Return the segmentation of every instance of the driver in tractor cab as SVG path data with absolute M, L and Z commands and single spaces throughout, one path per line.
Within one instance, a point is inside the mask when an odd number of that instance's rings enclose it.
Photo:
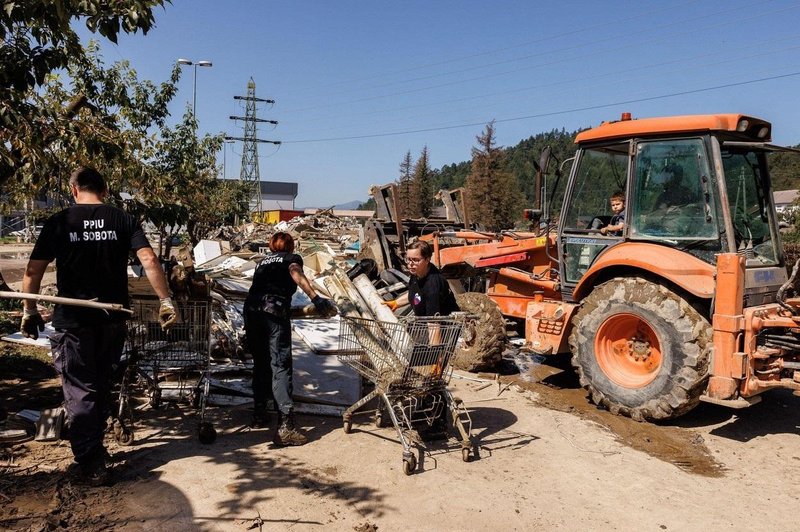
M 625 217 L 625 194 L 621 191 L 616 191 L 610 198 L 610 208 L 614 214 L 611 218 L 609 224 L 599 229 L 602 235 L 616 236 L 621 236 L 624 225 Z
M 656 209 L 667 209 L 681 205 L 685 205 L 694 201 L 694 196 L 690 190 L 683 184 L 683 178 L 684 174 L 683 169 L 680 165 L 674 163 L 666 166 L 663 172 L 668 176 L 664 180 L 663 190 L 658 197 L 655 204 Z

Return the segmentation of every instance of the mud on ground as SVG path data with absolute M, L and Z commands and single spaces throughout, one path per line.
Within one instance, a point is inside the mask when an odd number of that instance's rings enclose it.
M 408 478 L 402 474 L 399 443 L 391 429 L 376 429 L 367 418 L 356 420 L 353 434 L 343 435 L 337 418 L 301 417 L 301 425 L 310 432 L 312 443 L 302 448 L 278 450 L 268 444 L 272 431 L 247 429 L 248 409 L 214 409 L 210 412 L 221 434 L 215 445 L 200 445 L 196 439 L 196 418 L 188 406 L 168 405 L 159 410 L 140 410 L 135 445 L 125 448 L 108 439 L 114 458 L 115 485 L 93 489 L 80 485 L 70 471 L 71 456 L 67 443 L 27 443 L 0 449 L 0 530 L 173 530 L 320 529 L 388 530 L 429 527 L 441 530 L 504 528 L 631 529 L 634 523 L 647 530 L 743 524 L 731 512 L 752 512 L 733 495 L 757 488 L 761 498 L 760 509 L 774 528 L 786 528 L 791 513 L 770 510 L 768 505 L 797 502 L 797 497 L 779 487 L 800 472 L 797 439 L 800 399 L 785 393 L 772 394 L 761 403 L 739 413 L 704 403 L 690 414 L 671 423 L 646 424 L 615 416 L 590 404 L 565 358 L 555 357 L 533 367 L 529 375 L 507 375 L 487 384 L 454 378 L 452 385 L 471 407 L 478 457 L 473 463 L 462 464 L 457 442 L 434 443 L 420 455 L 420 471 Z M 8 409 L 53 407 L 60 399 L 60 387 L 47 360 L 9 344 L 0 344 L 0 405 Z M 718 501 L 692 506 L 710 491 L 720 491 Z

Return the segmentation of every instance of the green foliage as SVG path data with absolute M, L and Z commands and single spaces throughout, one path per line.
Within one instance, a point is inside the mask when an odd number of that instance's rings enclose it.
M 112 193 L 123 190 L 135 196 L 128 208 L 144 219 L 153 222 L 169 237 L 185 226 L 193 245 L 212 228 L 246 214 L 247 192 L 239 182 L 217 181 L 216 154 L 222 146 L 222 136 L 197 137 L 197 124 L 189 111 L 175 128 L 167 127 L 168 105 L 175 95 L 181 71 L 176 64 L 169 79 L 158 85 L 148 80 L 140 81 L 135 72 L 125 60 L 106 68 L 94 41 L 83 50 L 76 39 L 75 46 L 55 49 L 71 51 L 58 66 L 66 68 L 71 82 L 67 87 L 58 76 L 46 73 L 42 80 L 33 79 L 21 93 L 13 87 L 0 87 L 6 94 L 13 92 L 16 99 L 0 101 L 0 119 L 11 120 L 13 128 L 0 128 L 0 178 L 8 181 L 4 205 L 21 204 L 45 190 L 50 194 L 68 196 L 66 178 L 75 167 L 82 165 L 93 166 L 106 177 Z M 136 17 L 136 10 L 144 10 L 140 29 L 147 30 L 153 22 L 150 7 L 164 2 L 116 2 L 113 9 L 100 2 L 84 1 L 79 9 L 90 9 L 88 23 L 96 25 L 100 33 L 107 36 L 132 29 L 130 17 Z M 131 7 L 116 20 L 102 17 L 105 12 L 118 13 L 117 6 Z M 73 37 L 66 17 L 67 25 L 60 29 L 68 40 Z M 61 41 L 47 41 L 54 47 Z M 0 65 L 7 58 L 0 54 Z
M 65 179 L 75 167 L 83 165 L 96 167 L 108 179 L 110 190 L 116 191 L 148 174 L 146 162 L 154 151 L 154 139 L 147 133 L 150 128 L 161 126 L 168 115 L 167 104 L 174 97 L 180 70 L 176 67 L 170 80 L 157 87 L 150 81 L 139 81 L 134 70 L 124 61 L 105 68 L 96 43 L 90 43 L 85 52 L 67 67 L 72 86 L 65 86 L 57 75 L 48 75 L 41 89 L 28 91 L 28 101 L 36 108 L 37 120 L 20 122 L 15 129 L 0 129 L 0 139 L 5 140 L 16 158 L 6 192 L 10 204 L 21 204 L 44 189 L 51 195 L 69 196 Z M 68 116 L 61 110 L 75 101 L 84 102 Z M 91 95 L 91 105 L 85 97 Z
M 408 204 L 406 212 L 412 217 L 430 217 L 433 211 L 434 191 L 433 174 L 429 164 L 428 149 L 426 145 L 422 150 L 418 159 L 414 166 L 413 175 L 411 183 L 411 199 Z
M 458 188 L 463 187 L 470 172 L 471 163 L 468 161 L 443 166 L 441 169 L 433 170 L 434 176 L 434 190 L 452 190 Z
M 781 190 L 800 189 L 800 154 L 788 152 L 775 152 L 770 154 L 768 162 L 773 186 L 773 190 Z M 794 147 L 797 149 L 800 145 Z
M 413 174 L 412 172 L 414 165 L 410 150 L 409 149 L 400 164 L 399 170 L 400 174 L 396 183 L 397 190 L 396 205 L 397 210 L 401 219 L 408 218 L 411 216 L 413 198 L 412 194 L 413 190 Z
M 33 0 L 18 1 L 4 0 L 0 16 L 0 144 L 0 187 L 12 178 L 23 187 L 49 185 L 46 177 L 61 169 L 52 151 L 66 151 L 63 146 L 63 136 L 79 136 L 93 128 L 72 124 L 70 119 L 86 107 L 86 100 L 77 98 L 53 99 L 52 95 L 41 95 L 35 90 L 48 82 L 50 73 L 63 68 L 69 69 L 90 61 L 71 25 L 72 21 L 83 20 L 89 29 L 115 42 L 119 33 L 148 32 L 154 22 L 153 8 L 165 4 L 165 0 Z M 93 140 L 85 143 L 88 154 L 94 156 L 105 152 L 116 155 L 107 140 L 101 133 L 91 136 Z M 107 130 L 114 126 L 114 116 L 93 117 Z
M 145 168 L 144 174 L 129 182 L 135 198 L 135 211 L 142 217 L 152 222 L 167 236 L 172 236 L 185 226 L 193 247 L 213 228 L 247 215 L 247 201 L 249 188 L 239 181 L 217 180 L 216 155 L 222 147 L 223 135 L 197 137 L 197 122 L 188 108 L 181 121 L 175 128 L 162 127 L 160 139 L 155 143 L 153 151 L 154 155 Z M 169 250 L 163 253 L 168 256 Z
M 375 198 L 369 198 L 366 202 L 362 203 L 358 206 L 357 210 L 368 210 L 375 211 L 376 209 L 376 203 L 374 199 Z
M 524 203 L 524 197 L 514 176 L 507 168 L 505 151 L 495 146 L 494 122 L 486 125 L 484 133 L 476 137 L 478 145 L 472 149 L 471 171 L 466 180 L 467 210 L 470 214 L 471 220 L 483 225 L 490 230 L 499 230 L 513 227 L 515 220 L 521 216 Z
M 551 197 L 554 180 L 555 166 L 560 162 L 572 157 L 575 151 L 574 139 L 578 132 L 568 132 L 563 129 L 555 130 L 539 133 L 521 141 L 515 146 L 501 149 L 505 154 L 502 165 L 504 169 L 512 174 L 520 190 L 524 193 L 526 205 L 532 208 L 535 197 L 535 172 L 533 163 L 538 161 L 545 146 L 551 146 L 553 157 L 548 178 L 547 196 Z M 466 161 L 447 165 L 432 171 L 433 177 L 433 190 L 443 189 L 450 190 L 464 186 L 471 169 L 471 161 Z M 555 191 L 558 196 L 550 203 L 559 211 L 566 179 L 561 179 L 559 190 Z

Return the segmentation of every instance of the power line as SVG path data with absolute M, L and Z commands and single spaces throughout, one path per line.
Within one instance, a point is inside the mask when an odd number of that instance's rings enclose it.
M 567 61 L 583 60 L 606 53 L 624 50 L 631 47 L 640 47 L 644 44 L 650 44 L 672 39 L 681 35 L 691 35 L 697 32 L 696 28 L 681 32 L 672 33 L 664 37 L 655 38 L 642 42 L 633 42 L 615 47 L 584 54 L 577 55 L 567 59 L 560 59 L 537 64 L 474 77 L 376 95 L 353 99 L 337 103 L 338 106 L 377 100 L 437 89 L 516 73 L 527 70 L 561 64 Z M 371 88 L 377 88 L 404 84 L 409 82 L 456 74 L 479 69 L 484 69 L 506 63 L 523 60 L 545 55 L 549 56 L 559 52 L 572 51 L 621 38 L 618 34 L 613 36 L 588 42 L 583 44 L 551 50 L 518 58 L 472 67 L 458 71 L 451 71 L 411 80 L 404 80 Z M 740 12 L 742 8 L 735 8 L 701 16 L 685 19 L 635 32 L 625 34 L 624 38 L 641 33 L 650 33 L 656 30 L 663 29 L 733 12 Z M 703 31 L 718 27 L 729 26 L 733 22 L 758 18 L 799 8 L 800 4 L 796 4 L 772 11 L 763 11 L 756 14 L 750 14 L 731 21 L 723 21 L 716 24 L 703 26 Z M 323 104 L 287 110 L 284 112 L 299 112 L 330 107 L 330 101 Z M 775 0 L 766 0 L 761 3 L 770 3 Z
M 337 82 L 317 87 L 322 88 L 383 78 L 387 76 L 429 68 L 494 54 L 535 44 L 547 42 L 597 29 L 608 27 L 609 22 L 603 22 L 595 25 L 580 28 L 554 35 L 550 35 L 516 44 L 463 56 L 452 58 L 415 66 L 365 77 Z M 657 10 L 648 9 L 645 13 L 615 21 L 615 25 L 634 21 L 646 17 L 650 17 L 659 13 L 671 11 L 682 8 L 688 5 L 698 3 L 698 0 L 689 0 L 681 4 L 673 5 Z
M 591 46 L 620 39 L 619 33 L 611 36 L 584 43 L 512 58 L 468 67 L 459 70 L 440 72 L 424 76 L 388 83 L 366 87 L 366 89 L 371 89 L 387 87 L 394 85 L 426 80 L 458 74 L 521 61 L 543 56 L 548 56 L 557 53 L 577 50 Z M 696 22 L 703 19 L 714 18 L 733 12 L 740 12 L 742 8 L 735 8 L 677 21 L 636 31 L 624 33 L 624 37 L 629 38 L 642 34 L 650 34 L 658 30 L 684 25 L 688 22 Z M 695 30 L 688 30 L 677 34 L 673 33 L 664 38 L 657 38 L 642 42 L 638 42 L 588 54 L 590 56 L 634 46 L 662 41 L 666 38 L 673 38 L 678 35 L 691 33 Z M 730 22 L 721 22 L 711 26 L 705 26 L 706 29 L 730 24 Z M 511 71 L 503 72 L 499 74 L 519 72 L 519 68 Z M 773 11 L 759 14 L 763 16 L 777 12 Z M 609 27 L 605 24 L 591 27 L 590 29 L 598 27 Z M 763 3 L 769 3 L 775 0 L 763 0 Z M 786 9 L 792 9 L 799 6 L 793 6 Z M 470 81 L 477 78 L 471 78 L 466 81 Z M 747 20 L 753 17 L 748 15 Z M 580 56 L 573 59 L 586 57 Z M 524 67 L 528 69 L 533 67 Z
M 766 56 L 773 56 L 780 53 L 798 50 L 798 45 L 778 49 L 770 50 L 761 50 L 756 53 L 738 56 L 720 61 L 709 62 L 702 64 L 695 63 L 700 59 L 710 57 L 718 57 L 719 53 L 715 51 L 690 57 L 636 66 L 624 69 L 591 76 L 585 76 L 507 90 L 497 91 L 461 98 L 453 98 L 426 103 L 359 113 L 352 113 L 345 115 L 330 115 L 326 117 L 320 117 L 312 121 L 337 119 L 343 116 L 350 118 L 357 116 L 369 116 L 419 108 L 432 107 L 474 100 L 483 100 L 490 96 L 509 95 L 551 87 L 566 85 L 572 86 L 577 82 L 613 77 L 616 82 L 630 81 L 636 77 L 618 78 L 622 74 L 642 72 L 644 76 L 645 71 L 663 67 L 669 65 L 680 65 L 687 62 L 691 62 L 692 68 L 677 68 L 670 71 L 659 71 L 659 75 L 663 77 L 669 74 L 678 72 L 684 74 L 693 70 L 703 70 L 711 67 L 728 63 L 739 63 L 745 60 Z M 320 131 L 338 130 L 342 128 L 341 123 L 333 127 L 313 130 Z M 776 42 L 790 41 L 799 38 L 800 33 L 780 40 Z M 590 86 L 582 85 L 579 90 L 586 91 Z M 430 113 L 425 116 L 430 117 Z M 405 118 L 414 118 L 411 116 Z
M 616 102 L 549 112 L 523 116 L 499 119 L 494 119 L 495 123 L 511 122 L 559 115 L 637 103 L 718 90 L 796 76 L 800 75 L 800 71 L 791 73 L 708 87 L 676 92 L 660 95 L 620 101 Z M 485 125 L 492 120 L 484 120 L 484 121 L 411 130 L 341 137 L 299 140 L 285 140 L 282 144 L 293 144 L 352 140 L 383 137 L 397 136 L 418 133 L 448 130 Z

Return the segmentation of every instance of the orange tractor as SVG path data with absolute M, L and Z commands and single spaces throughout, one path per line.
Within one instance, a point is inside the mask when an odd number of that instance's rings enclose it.
M 793 298 L 796 264 L 790 280 L 782 253 L 767 161 L 769 151 L 786 149 L 771 145 L 771 123 L 752 117 L 733 114 L 634 119 L 627 115 L 577 135 L 577 151 L 571 166 L 568 179 L 562 181 L 560 167 L 548 183 L 549 149 L 542 154 L 537 173 L 537 209 L 529 211 L 534 221 L 531 232 L 505 232 L 499 235 L 470 231 L 442 231 L 421 237 L 434 245 L 434 261 L 451 279 L 480 275 L 486 279 L 486 295 L 497 304 L 502 315 L 524 324 L 526 346 L 540 355 L 571 352 L 572 363 L 594 402 L 638 420 L 669 419 L 688 412 L 701 400 L 741 408 L 757 401 L 761 392 L 778 387 L 800 390 L 800 299 Z M 620 231 L 602 231 L 611 220 L 609 197 L 624 194 L 624 223 Z

